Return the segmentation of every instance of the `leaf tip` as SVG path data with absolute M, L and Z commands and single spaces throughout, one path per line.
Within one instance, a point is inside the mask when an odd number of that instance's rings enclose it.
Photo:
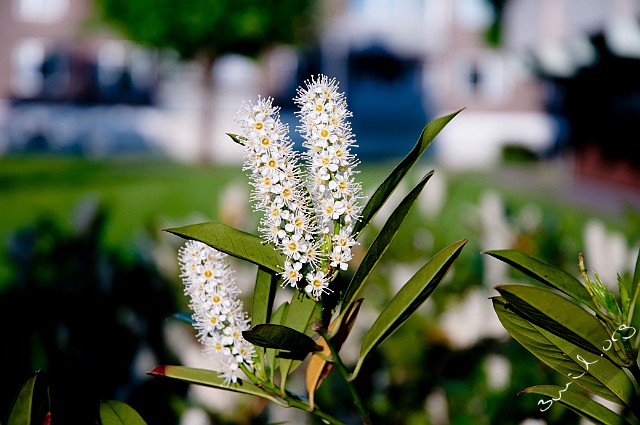
M 162 376 L 166 376 L 166 370 L 167 366 L 165 365 L 161 365 L 157 366 L 152 370 L 146 373 L 149 375 Z

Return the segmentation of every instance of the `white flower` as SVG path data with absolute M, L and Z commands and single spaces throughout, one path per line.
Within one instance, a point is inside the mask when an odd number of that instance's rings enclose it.
M 289 139 L 287 126 L 281 123 L 279 116 L 279 109 L 272 106 L 272 99 L 259 98 L 256 104 L 245 103 L 240 110 L 237 119 L 242 129 L 242 135 L 246 141 L 244 170 L 250 170 L 254 190 L 251 197 L 257 210 L 264 213 L 260 230 L 264 239 L 275 244 L 287 257 L 291 264 L 302 263 L 301 254 L 307 250 L 307 241 L 312 241 L 317 229 L 306 199 L 300 170 L 297 163 L 298 158 Z M 292 267 L 283 271 L 283 278 L 287 284 L 294 284 L 302 278 L 294 274 Z
M 306 279 L 308 283 L 305 288 L 305 292 L 318 300 L 322 294 L 332 292 L 328 287 L 328 283 L 326 279 L 325 272 L 320 271 L 308 273 Z
M 227 358 L 225 369 L 219 373 L 228 383 L 237 381 L 237 371 L 239 364 L 252 365 L 255 352 L 252 345 L 242 338 L 242 331 L 249 329 L 249 320 L 241 301 L 237 299 L 240 291 L 235 283 L 235 276 L 226 259 L 227 255 L 197 241 L 188 241 L 179 251 L 179 262 L 182 271 L 181 275 L 185 288 L 185 294 L 190 297 L 189 305 L 192 310 L 193 327 L 198 331 L 197 336 L 202 344 L 205 355 Z
M 358 162 L 351 152 L 349 147 L 354 146 L 349 119 L 351 113 L 347 108 L 344 93 L 338 92 L 338 85 L 335 79 L 330 79 L 323 74 L 306 81 L 306 88 L 299 88 L 295 102 L 299 107 L 298 115 L 301 123 L 298 129 L 304 139 L 303 146 L 307 147 L 306 159 L 309 170 L 309 189 L 318 219 L 318 226 L 322 233 L 331 235 L 344 234 L 348 230 L 346 246 L 355 245 L 355 238 L 351 234 L 353 221 L 357 219 L 360 211 L 358 201 L 361 197 L 361 185 L 352 178 L 356 174 L 355 167 Z M 350 252 L 343 249 L 341 259 L 350 258 Z M 342 270 L 345 266 L 345 261 L 334 261 Z M 333 255 L 333 248 L 329 247 L 327 254 Z

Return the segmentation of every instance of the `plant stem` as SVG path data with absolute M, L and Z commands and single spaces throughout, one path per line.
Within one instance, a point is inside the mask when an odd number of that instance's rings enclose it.
M 365 425 L 371 425 L 371 421 L 369 416 L 369 412 L 354 384 L 350 379 L 349 373 L 346 367 L 339 357 L 338 351 L 325 330 L 321 328 L 318 332 L 325 340 L 331 352 L 333 362 L 337 367 L 340 372 L 352 395 L 355 404 L 359 411 Z
M 294 407 L 300 409 L 317 416 L 318 417 L 333 425 L 347 425 L 346 423 L 326 413 L 316 406 L 313 410 L 309 404 L 309 403 L 288 391 L 282 391 L 270 381 L 262 380 L 249 370 L 245 365 L 241 365 L 240 367 L 248 378 L 255 384 L 271 395 L 282 399 L 287 403 L 288 407 Z

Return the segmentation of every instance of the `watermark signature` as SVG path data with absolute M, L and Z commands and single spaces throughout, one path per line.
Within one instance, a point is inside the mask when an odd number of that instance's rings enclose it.
M 620 340 L 614 338 L 616 333 L 628 330 L 632 330 L 634 332 L 625 337 L 621 336 L 621 340 L 627 340 L 633 337 L 637 332 L 635 328 L 624 325 L 620 325 L 620 327 L 612 333 L 611 338 L 604 342 L 609 344 L 608 348 L 603 345 L 602 349 L 606 351 L 611 350 L 613 343 Z M 572 380 L 566 384 L 564 389 L 560 390 L 557 398 L 552 398 L 548 400 L 539 399 L 538 405 L 546 405 L 546 408 L 539 408 L 542 413 L 550 408 L 554 401 L 559 401 L 562 397 L 562 393 L 566 391 L 573 382 Z M 589 369 L 589 365 L 597 363 L 599 359 L 592 362 L 585 360 L 581 355 L 577 355 L 576 359 L 580 362 L 584 363 L 586 371 L 577 376 L 573 376 L 570 372 L 568 376 L 574 380 L 578 379 L 585 375 Z M 600 355 L 602 358 L 603 354 Z

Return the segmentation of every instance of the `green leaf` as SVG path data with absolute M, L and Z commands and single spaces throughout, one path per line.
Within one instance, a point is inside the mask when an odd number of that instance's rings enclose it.
M 634 403 L 635 393 L 634 385 L 622 368 L 616 365 L 607 359 L 601 356 L 595 356 L 575 345 L 553 334 L 542 329 L 537 328 L 548 340 L 579 365 L 585 369 L 587 373 L 608 389 L 615 395 L 615 399 L 604 397 L 604 398 L 617 403 L 630 406 Z M 588 390 L 594 392 L 591 385 L 582 385 L 582 381 L 586 375 L 574 381 Z M 580 360 L 580 358 L 584 359 L 588 364 Z
M 269 322 L 277 285 L 278 276 L 267 269 L 263 267 L 259 267 L 257 272 L 256 281 L 253 293 L 251 312 L 251 318 L 252 326 Z
M 184 312 L 180 312 L 182 313 L 175 313 L 171 316 L 173 317 L 184 322 L 188 324 L 193 325 L 195 322 L 192 317 L 192 313 Z
M 125 403 L 115 400 L 102 400 L 100 403 L 99 413 L 101 422 L 101 425 L 146 425 L 146 423 L 138 413 L 131 407 Z
M 355 379 L 367 355 L 387 338 L 405 322 L 410 316 L 429 296 L 443 279 L 451 268 L 467 241 L 461 240 L 444 249 L 437 254 L 416 273 L 400 290 L 378 317 L 365 336 L 361 347 L 359 360 L 350 379 Z
M 288 406 L 283 400 L 265 391 L 259 387 L 245 380 L 241 380 L 236 384 L 226 384 L 223 378 L 218 377 L 217 372 L 210 370 L 193 368 L 181 366 L 164 365 L 158 366 L 148 373 L 151 375 L 165 377 L 179 380 L 190 383 L 229 391 L 257 396 L 264 398 L 286 407 Z
M 507 284 L 497 286 L 496 289 L 521 315 L 532 323 L 550 332 L 559 336 L 592 353 L 598 355 L 602 353 L 620 366 L 625 365 L 612 351 L 602 351 L 602 346 L 610 338 L 596 317 L 564 297 L 550 290 L 530 285 Z
M 243 338 L 255 345 L 263 347 L 302 353 L 308 353 L 318 351 L 318 346 L 312 338 L 301 332 L 283 325 L 269 324 L 259 324 L 248 330 L 242 332 Z
M 246 138 L 243 137 L 236 134 L 230 133 L 226 133 L 234 142 L 242 146 L 245 146 Z
M 361 219 L 354 226 L 354 234 L 359 235 L 392 194 L 400 182 L 421 156 L 434 139 L 440 132 L 462 109 L 453 113 L 436 119 L 428 123 L 423 130 L 421 135 L 418 141 L 414 147 L 407 155 L 394 169 L 377 189 L 371 197 L 363 210 Z
M 299 291 L 296 291 L 285 313 L 282 324 L 288 327 L 296 330 L 300 332 L 305 332 L 310 324 L 315 320 L 320 308 L 320 303 L 316 301 Z M 280 358 L 279 364 L 281 379 L 281 388 L 285 388 L 286 381 L 288 376 L 301 362 L 296 360 Z
M 616 425 L 629 424 L 629 422 L 625 419 L 609 409 L 584 395 L 570 390 L 562 391 L 567 387 L 562 387 L 550 385 L 541 385 L 526 388 L 522 393 L 538 394 L 547 396 L 553 398 L 550 400 L 545 400 L 541 399 L 537 405 L 542 405 L 541 409 L 547 410 L 554 401 L 554 400 L 562 404 L 581 416 L 596 424 L 609 425 Z
M 23 385 L 12 405 L 9 415 L 8 421 L 8 425 L 30 425 L 33 423 L 43 423 L 44 416 L 49 414 L 48 388 L 44 381 L 44 373 L 38 371 L 31 375 Z
M 276 356 L 278 351 L 273 349 L 266 349 L 266 358 L 267 364 L 270 369 L 270 381 L 274 383 L 274 378 L 276 367 L 277 369 Z M 271 318 L 270 323 L 277 324 L 281 324 L 286 314 L 289 304 L 288 302 L 284 302 L 284 303 L 280 305 L 272 315 Z
M 178 228 L 164 229 L 168 232 L 186 239 L 200 241 L 218 250 L 238 258 L 249 261 L 263 267 L 276 272 L 281 272 L 283 267 L 285 256 L 271 244 L 265 244 L 260 237 L 239 230 L 221 223 L 209 222 L 204 223 L 194 224 Z
M 633 295 L 631 299 L 630 305 L 629 318 L 630 326 L 638 331 L 634 340 L 633 347 L 636 349 L 640 348 L 640 250 L 639 250 L 633 275 L 632 285 L 633 291 Z
M 252 326 L 269 322 L 277 285 L 278 276 L 262 266 L 258 268 L 252 299 L 251 316 Z M 263 347 L 255 346 L 257 355 L 256 362 L 258 374 L 264 372 L 264 357 L 265 351 Z
M 563 346 L 571 355 L 562 350 L 550 340 L 550 336 L 555 338 L 555 342 L 561 339 L 535 326 L 512 310 L 504 298 L 500 297 L 492 298 L 493 306 L 499 320 L 510 335 L 537 358 L 570 380 L 570 376 L 575 377 L 580 376 L 585 370 L 585 364 L 578 361 L 574 354 L 578 355 L 570 350 L 569 346 L 580 349 L 567 341 Z M 597 365 L 601 366 L 606 362 L 616 368 L 612 363 L 602 357 L 598 357 L 598 363 L 589 365 L 588 373 L 573 381 L 597 395 L 611 401 L 622 404 L 622 400 L 611 390 L 591 374 L 593 372 L 609 384 L 607 377 L 600 374 L 605 371 L 595 367 Z M 589 363 L 595 360 L 591 357 L 583 356 Z M 617 370 L 623 373 L 620 369 Z
M 393 212 L 371 245 L 360 265 L 348 285 L 343 298 L 343 305 L 347 306 L 356 299 L 364 284 L 371 273 L 393 240 L 405 219 L 427 182 L 433 174 L 433 170 L 423 177 L 423 178 L 409 194 L 404 198 Z
M 585 304 L 597 312 L 597 308 L 587 290 L 580 281 L 568 273 L 516 250 L 494 250 L 483 252 L 510 265 L 518 270 L 544 284 L 554 288 L 568 295 L 574 299 Z

